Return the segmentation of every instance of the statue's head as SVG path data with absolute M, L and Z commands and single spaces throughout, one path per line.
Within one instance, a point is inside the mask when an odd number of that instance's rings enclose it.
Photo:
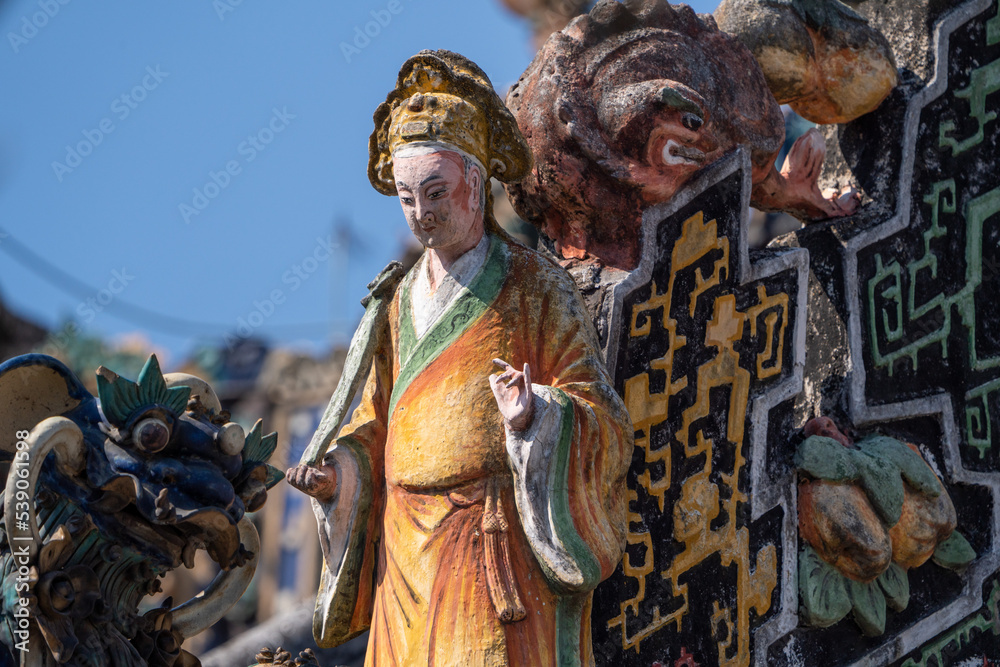
M 478 160 L 466 153 L 418 144 L 408 144 L 395 152 L 393 158 L 397 192 L 407 223 L 414 235 L 424 247 L 445 250 L 465 246 L 470 238 L 479 240 L 484 228 L 485 187 L 484 170 Z
M 495 229 L 488 181 L 491 177 L 508 183 L 524 178 L 531 165 L 531 155 L 513 118 L 480 68 L 464 57 L 448 51 L 423 51 L 404 62 L 395 87 L 374 115 L 375 129 L 370 138 L 369 178 L 376 190 L 387 195 L 398 195 L 408 224 L 415 235 L 425 247 L 447 248 L 486 227 Z
M 646 206 L 668 200 L 703 168 L 740 144 L 748 147 L 755 170 L 769 169 L 784 137 L 783 118 L 751 53 L 735 39 L 718 30 L 711 15 L 697 16 L 687 5 L 672 6 L 662 0 L 603 1 L 548 40 L 506 99 L 534 155 L 535 167 L 524 180 L 507 188 L 516 212 L 557 242 L 557 248 L 566 258 L 594 258 L 604 264 L 629 269 L 638 263 L 640 214 Z

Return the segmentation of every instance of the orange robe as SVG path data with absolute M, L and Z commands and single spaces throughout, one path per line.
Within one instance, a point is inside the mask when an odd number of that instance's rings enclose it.
M 624 550 L 627 499 L 624 477 L 631 458 L 633 431 L 623 404 L 611 386 L 588 313 L 569 275 L 539 254 L 493 235 L 483 268 L 419 340 L 412 324 L 410 289 L 420 264 L 405 278 L 389 310 L 390 327 L 381 340 L 359 407 L 326 458 L 338 468 L 338 494 L 328 503 L 314 502 L 324 551 L 324 571 L 314 619 L 314 633 L 320 646 L 334 646 L 370 628 L 366 666 L 528 666 L 593 664 L 590 635 L 590 611 L 593 587 L 613 572 Z M 497 357 L 518 368 L 530 364 L 535 404 L 534 423 L 522 433 L 507 433 L 488 382 Z

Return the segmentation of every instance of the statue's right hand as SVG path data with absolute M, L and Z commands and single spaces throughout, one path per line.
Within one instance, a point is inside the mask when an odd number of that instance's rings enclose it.
M 286 470 L 286 479 L 293 487 L 323 502 L 330 501 L 336 489 L 337 477 L 334 466 L 324 464 L 317 467 L 306 464 L 301 464 Z

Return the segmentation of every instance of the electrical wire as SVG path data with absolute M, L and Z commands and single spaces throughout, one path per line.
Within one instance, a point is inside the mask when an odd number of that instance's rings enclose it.
M 100 291 L 64 271 L 33 251 L 0 227 L 0 250 L 11 257 L 25 268 L 56 287 L 73 296 L 84 300 L 91 299 Z M 115 298 L 106 308 L 117 311 L 118 316 L 138 326 L 156 329 L 162 332 L 187 336 L 195 335 L 191 331 L 218 330 L 218 333 L 200 335 L 213 335 L 222 336 L 232 332 L 236 327 L 231 324 L 201 322 L 164 314 Z M 334 323 L 316 321 L 307 323 L 291 324 L 276 323 L 265 325 L 269 329 L 300 329 L 322 327 L 328 331 Z

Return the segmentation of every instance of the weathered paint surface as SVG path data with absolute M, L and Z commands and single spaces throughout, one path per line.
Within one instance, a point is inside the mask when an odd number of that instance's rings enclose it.
M 757 499 L 767 507 L 749 512 L 753 491 L 771 483 L 763 467 L 769 408 L 793 395 L 799 385 L 795 348 L 802 323 L 797 320 L 803 296 L 805 252 L 785 251 L 758 256 L 751 265 L 746 249 L 741 205 L 749 195 L 749 165 L 739 152 L 705 176 L 697 186 L 669 206 L 648 210 L 644 224 L 646 244 L 639 268 L 614 287 L 608 357 L 636 429 L 636 450 L 629 478 L 629 545 L 620 571 L 598 590 L 595 602 L 595 657 L 607 663 L 637 665 L 676 659 L 679 647 L 700 664 L 750 665 L 754 631 L 785 602 L 778 593 L 789 553 L 782 550 L 783 537 L 794 534 L 794 523 L 782 523 L 780 510 L 756 518 L 791 498 Z

